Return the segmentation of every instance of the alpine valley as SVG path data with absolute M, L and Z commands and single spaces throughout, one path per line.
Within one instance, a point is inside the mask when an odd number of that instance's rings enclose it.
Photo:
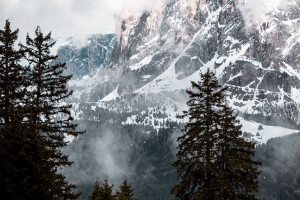
M 265 9 L 264 16 L 257 20 L 252 5 L 246 1 L 238 0 L 170 0 L 163 2 L 159 2 L 150 10 L 139 13 L 126 11 L 115 18 L 116 34 L 99 34 L 58 39 L 52 52 L 58 54 L 58 61 L 67 63 L 66 74 L 74 74 L 68 86 L 75 93 L 67 102 L 73 105 L 72 113 L 80 128 L 87 132 L 78 138 L 70 138 L 70 143 L 64 151 L 75 164 L 71 168 L 63 169 L 69 180 L 79 186 L 78 190 L 83 192 L 80 199 L 87 199 L 97 178 L 102 180 L 106 177 L 117 187 L 125 178 L 135 187 L 135 196 L 142 200 L 163 200 L 174 199 L 169 190 L 177 181 L 176 173 L 172 165 L 175 159 L 176 148 L 176 137 L 181 134 L 180 130 L 186 121 L 175 117 L 187 109 L 186 102 L 189 98 L 184 91 L 191 86 L 190 81 L 199 81 L 199 73 L 211 69 L 215 71 L 221 85 L 228 88 L 227 93 L 228 104 L 237 111 L 245 139 L 257 141 L 257 159 L 263 162 L 261 167 L 262 173 L 259 179 L 261 188 L 257 195 L 262 199 L 300 199 L 300 176 L 299 163 L 300 137 L 298 133 L 300 119 L 300 0 L 283 0 L 278 2 L 278 6 L 271 7 L 262 1 L 258 1 Z

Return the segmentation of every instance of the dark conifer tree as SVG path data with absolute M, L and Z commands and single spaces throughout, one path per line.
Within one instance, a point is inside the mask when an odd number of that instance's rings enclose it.
M 55 42 L 52 42 L 51 33 L 48 33 L 45 37 L 38 26 L 35 32 L 36 37 L 33 39 L 27 35 L 26 42 L 26 46 L 21 45 L 28 54 L 27 58 L 31 70 L 29 75 L 29 79 L 31 90 L 30 95 L 30 105 L 31 105 L 29 118 L 36 126 L 50 138 L 55 141 L 55 143 L 59 148 L 67 144 L 62 140 L 65 134 L 76 136 L 81 133 L 74 131 L 77 125 L 72 123 L 72 119 L 70 112 L 71 105 L 65 104 L 63 103 L 72 95 L 72 91 L 68 91 L 67 87 L 67 83 L 71 78 L 73 76 L 64 76 L 63 72 L 66 68 L 65 63 L 54 63 L 58 56 L 51 55 L 50 48 L 54 46 Z
M 220 127 L 219 140 L 217 145 L 219 154 L 217 162 L 218 166 L 218 174 L 219 180 L 218 184 L 220 185 L 219 194 L 220 198 L 225 200 L 230 199 L 257 199 L 254 194 L 254 192 L 258 192 L 258 176 L 260 173 L 255 166 L 260 165 L 260 162 L 254 161 L 253 157 L 255 154 L 255 142 L 248 141 L 241 137 L 242 136 L 241 127 L 237 118 L 237 114 L 234 114 L 232 109 L 226 105 L 220 110 Z
M 0 30 L 0 196 L 4 199 L 20 199 L 24 188 L 24 184 L 27 178 L 26 173 L 27 167 L 24 161 L 28 159 L 25 154 L 28 146 L 24 145 L 24 141 L 26 141 L 28 133 L 24 124 L 24 118 L 25 114 L 24 109 L 24 99 L 26 92 L 26 88 L 24 87 L 25 81 L 25 75 L 27 70 L 20 65 L 20 61 L 23 56 L 22 51 L 14 49 L 15 42 L 18 37 L 18 29 L 12 32 L 10 28 L 10 23 L 7 19 L 4 30 Z M 19 167 L 24 164 L 23 168 Z
M 254 153 L 254 147 L 253 143 L 245 141 L 241 138 L 240 126 L 232 112 L 227 106 L 224 92 L 227 88 L 223 88 L 219 85 L 214 73 L 207 69 L 207 72 L 200 75 L 201 79 L 199 83 L 192 82 L 192 89 L 187 91 L 190 99 L 187 103 L 189 110 L 184 112 L 180 118 L 189 117 L 189 121 L 185 126 L 183 130 L 184 134 L 177 139 L 178 143 L 177 161 L 173 164 L 177 169 L 177 173 L 180 181 L 171 191 L 178 199 L 219 199 L 226 200 L 239 198 L 246 199 L 255 199 L 253 192 L 257 191 L 258 185 L 257 180 L 258 173 L 255 167 L 258 163 L 251 160 L 251 157 Z M 228 179 L 232 181 L 228 187 Z
M 88 197 L 88 200 L 102 200 L 101 195 L 102 191 L 100 190 L 102 190 L 100 184 L 101 183 L 97 180 L 94 185 L 92 194 Z
M 133 198 L 134 194 L 134 190 L 131 185 L 128 184 L 126 180 L 119 186 L 119 193 L 117 190 L 116 194 L 117 200 L 138 200 Z
M 9 125 L 15 120 L 17 116 L 13 116 L 13 111 L 21 111 L 16 109 L 22 109 L 22 106 L 20 104 L 25 95 L 24 80 L 25 80 L 24 76 L 26 72 L 25 68 L 24 68 L 19 64 L 21 59 L 23 56 L 22 51 L 18 50 L 15 50 L 14 46 L 17 39 L 19 30 L 11 31 L 10 27 L 10 23 L 7 19 L 4 30 L 0 30 L 0 86 L 1 91 L 0 100 L 1 100 L 0 104 L 1 108 L 0 113 L 1 121 L 1 125 Z
M 32 148 L 35 153 L 31 156 L 34 164 L 32 171 L 31 184 L 38 187 L 32 187 L 31 194 L 40 199 L 76 199 L 80 195 L 73 192 L 75 185 L 69 183 L 65 180 L 65 176 L 59 173 L 60 168 L 70 166 L 72 163 L 68 161 L 68 157 L 62 153 L 61 148 L 65 147 L 68 143 L 64 140 L 66 135 L 78 136 L 81 132 L 74 131 L 77 125 L 72 123 L 72 118 L 70 113 L 71 105 L 64 103 L 73 91 L 68 91 L 66 83 L 70 80 L 71 76 L 64 76 L 62 71 L 66 68 L 64 63 L 55 63 L 57 56 L 51 55 L 50 49 L 56 43 L 51 40 L 51 33 L 44 36 L 39 27 L 36 28 L 34 40 L 27 35 L 26 41 L 26 45 L 21 45 L 22 49 L 26 52 L 26 58 L 29 64 L 30 72 L 28 75 L 28 91 L 25 98 L 26 102 L 27 123 L 29 128 L 33 134 L 32 144 Z
M 115 195 L 112 194 L 113 188 L 114 185 L 109 185 L 108 180 L 109 179 L 105 178 L 102 189 L 102 199 L 105 200 L 103 199 L 108 200 L 113 200 L 115 199 Z
M 112 200 L 116 199 L 116 196 L 112 194 L 113 188 L 114 185 L 109 185 L 107 177 L 104 181 L 104 183 L 102 183 L 97 180 L 94 185 L 92 194 L 88 198 L 88 200 Z

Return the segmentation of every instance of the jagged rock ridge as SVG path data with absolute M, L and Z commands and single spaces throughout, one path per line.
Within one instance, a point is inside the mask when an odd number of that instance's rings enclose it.
M 243 112 L 254 113 L 260 113 L 264 115 L 275 115 L 299 123 L 299 94 L 300 78 L 298 61 L 300 48 L 299 39 L 299 2 L 289 1 L 287 10 L 274 9 L 268 16 L 268 20 L 258 25 L 258 29 L 247 27 L 240 9 L 241 4 L 235 0 L 211 1 L 174 0 L 150 11 L 137 16 L 129 16 L 120 22 L 120 32 L 118 41 L 115 46 L 110 65 L 113 77 L 120 80 L 119 94 L 123 95 L 135 92 L 144 92 L 151 93 L 176 90 L 172 86 L 181 82 L 198 78 L 195 74 L 208 67 L 215 69 L 221 83 L 229 88 L 228 96 L 231 106 Z M 184 89 L 188 84 L 182 84 L 177 89 Z M 172 76 L 169 68 L 174 68 Z

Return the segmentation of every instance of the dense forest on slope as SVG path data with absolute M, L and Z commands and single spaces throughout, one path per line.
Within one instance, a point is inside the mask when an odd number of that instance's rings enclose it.
M 260 188 L 259 195 L 261 199 L 266 200 L 273 200 L 277 199 L 284 200 L 295 200 L 300 199 L 300 168 L 299 170 L 300 162 L 300 133 L 279 138 L 275 138 L 268 140 L 266 144 L 258 145 L 257 148 L 256 159 L 262 162 L 262 165 L 260 169 L 262 173 L 259 178 Z
M 117 187 L 125 178 L 132 185 L 135 190 L 135 196 L 140 199 L 144 200 L 163 200 L 174 199 L 169 192 L 176 181 L 175 169 L 171 165 L 175 159 L 175 144 L 176 136 L 178 136 L 181 124 L 173 123 L 171 128 L 164 128 L 157 130 L 150 126 L 124 125 L 117 123 L 106 123 L 87 121 L 80 121 L 80 126 L 85 128 L 87 132 L 85 135 L 73 140 L 65 150 L 66 154 L 70 155 L 69 159 L 76 163 L 70 168 L 65 170 L 69 181 L 78 185 L 78 190 L 83 192 L 80 199 L 87 199 L 87 196 L 91 194 L 93 185 L 97 178 L 103 180 L 106 176 Z
M 181 134 L 180 131 L 183 125 L 175 122 L 171 122 L 168 128 L 154 129 L 153 126 L 144 125 L 123 125 L 118 121 L 109 120 L 112 122 L 78 121 L 81 129 L 86 129 L 87 133 L 72 141 L 65 150 L 65 153 L 70 155 L 70 159 L 76 163 L 72 167 L 65 169 L 66 175 L 70 181 L 78 185 L 78 190 L 83 192 L 80 199 L 86 199 L 92 192 L 93 185 L 97 178 L 103 180 L 107 175 L 110 182 L 115 185 L 115 189 L 125 178 L 132 185 L 135 190 L 135 197 L 144 200 L 162 200 L 175 199 L 169 192 L 176 182 L 176 173 L 172 165 L 175 160 L 175 156 L 176 138 Z M 300 143 L 300 134 L 294 134 L 280 138 L 275 138 L 268 140 L 266 144 L 257 145 L 255 159 L 263 163 L 259 168 L 262 172 L 259 178 L 260 190 L 258 195 L 262 200 L 281 199 L 299 199 L 300 175 L 299 167 L 300 148 L 298 144 Z M 112 119 L 116 117 L 117 113 L 110 112 L 110 117 L 106 119 Z

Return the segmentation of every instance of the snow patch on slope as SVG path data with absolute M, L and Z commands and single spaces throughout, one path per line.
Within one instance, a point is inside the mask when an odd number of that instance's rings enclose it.
M 115 90 L 114 90 L 109 94 L 99 101 L 102 101 L 100 102 L 105 101 L 109 101 L 114 100 L 119 97 L 120 97 L 117 91 L 118 91 L 119 83 L 118 85 Z
M 229 56 L 227 57 L 225 62 L 220 66 L 216 69 L 216 75 L 217 77 L 221 77 L 223 72 L 225 68 L 231 64 L 236 62 L 239 58 L 243 56 L 251 45 L 248 43 L 244 45 L 243 44 L 239 52 L 235 49 L 233 51 L 229 52 Z
M 129 67 L 131 70 L 137 70 L 146 65 L 150 63 L 152 59 L 152 56 L 150 55 L 146 57 L 144 59 L 138 63 L 134 65 Z
M 298 130 L 290 129 L 277 126 L 273 126 L 263 125 L 259 123 L 257 122 L 245 120 L 244 118 L 240 117 L 238 117 L 239 120 L 242 125 L 242 129 L 241 127 L 242 132 L 247 132 L 252 134 L 252 135 L 251 139 L 256 141 L 259 143 L 264 143 L 268 140 L 272 138 L 279 137 L 281 137 L 292 134 L 293 133 L 297 133 L 300 131 Z M 262 130 L 258 130 L 258 126 L 259 126 L 262 125 L 263 129 Z M 256 136 L 257 133 L 259 133 L 259 136 Z

